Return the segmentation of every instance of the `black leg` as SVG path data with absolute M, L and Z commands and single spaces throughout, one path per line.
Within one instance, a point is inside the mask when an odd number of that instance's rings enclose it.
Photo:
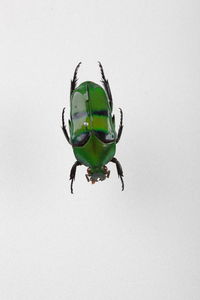
M 101 81 L 103 84 L 108 96 L 110 104 L 111 110 L 112 112 L 113 104 L 112 96 L 108 80 L 105 78 L 105 76 L 103 68 L 100 62 L 98 62 L 99 64 L 100 69 L 102 77 L 102 81 Z
M 115 115 L 113 115 L 112 117 L 112 121 L 114 128 L 115 126 Z
M 117 172 L 119 177 L 120 177 L 122 185 L 122 192 L 124 190 L 124 186 L 123 175 L 123 171 L 121 165 L 117 159 L 115 158 L 114 157 L 111 161 L 116 164 Z
M 122 133 L 123 127 L 123 112 L 121 108 L 119 108 L 120 110 L 120 124 L 117 137 L 116 142 L 117 144 L 119 141 Z
M 70 173 L 71 187 L 71 192 L 73 195 L 73 183 L 75 179 L 76 171 L 77 166 L 79 166 L 83 164 L 78 161 L 76 161 L 72 167 Z
M 76 87 L 76 83 L 78 79 L 77 78 L 77 73 L 79 68 L 81 64 L 81 62 L 79 62 L 79 63 L 76 67 L 74 73 L 73 80 L 71 80 L 71 87 L 70 96 Z
M 64 134 L 66 138 L 69 143 L 70 144 L 71 144 L 69 136 L 65 125 L 64 116 L 65 108 L 63 108 L 62 115 L 62 129 Z

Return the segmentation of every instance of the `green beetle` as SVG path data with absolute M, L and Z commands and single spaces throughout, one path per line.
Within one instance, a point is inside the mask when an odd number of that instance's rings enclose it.
M 120 124 L 118 132 L 117 134 L 115 130 L 115 118 L 112 114 L 113 102 L 110 88 L 108 80 L 105 77 L 103 68 L 100 62 L 99 63 L 102 78 L 101 82 L 103 83 L 104 89 L 99 85 L 90 81 L 83 82 L 76 88 L 77 78 L 77 72 L 81 62 L 76 67 L 71 85 L 70 98 L 70 118 L 69 122 L 70 136 L 69 138 L 64 119 L 65 108 L 63 108 L 62 115 L 62 130 L 67 140 L 72 146 L 76 161 L 72 167 L 70 172 L 71 188 L 71 193 L 73 193 L 73 183 L 75 179 L 76 171 L 77 166 L 84 165 L 87 167 L 87 171 L 86 178 L 88 182 L 94 183 L 98 181 L 102 181 L 109 177 L 110 172 L 106 166 L 107 163 L 112 162 L 116 164 L 117 172 L 122 184 L 122 190 L 124 190 L 123 173 L 122 167 L 118 160 L 114 157 L 116 149 L 116 145 L 119 141 L 122 133 L 123 125 L 123 113 L 120 108 Z

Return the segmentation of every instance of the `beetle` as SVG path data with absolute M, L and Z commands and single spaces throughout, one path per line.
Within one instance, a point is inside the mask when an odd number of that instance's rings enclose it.
M 108 80 L 105 77 L 104 71 L 101 63 L 98 61 L 102 78 L 101 80 L 103 87 L 91 81 L 86 81 L 82 83 L 77 87 L 77 73 L 81 63 L 81 61 L 76 67 L 71 81 L 70 100 L 70 114 L 69 127 L 70 135 L 68 134 L 65 123 L 65 107 L 63 108 L 62 115 L 62 128 L 65 138 L 72 147 L 76 160 L 71 169 L 70 175 L 71 185 L 71 192 L 73 195 L 73 183 L 75 179 L 76 171 L 77 166 L 83 165 L 87 167 L 87 174 L 85 175 L 88 182 L 94 183 L 98 181 L 102 181 L 109 177 L 110 173 L 106 165 L 107 163 L 111 162 L 115 163 L 118 175 L 121 180 L 122 187 L 122 191 L 124 190 L 123 171 L 120 162 L 114 157 L 116 150 L 116 145 L 119 141 L 123 130 L 123 113 L 120 107 L 120 124 L 117 134 L 115 130 L 115 117 L 112 113 L 113 105 L 113 101 L 111 91 Z

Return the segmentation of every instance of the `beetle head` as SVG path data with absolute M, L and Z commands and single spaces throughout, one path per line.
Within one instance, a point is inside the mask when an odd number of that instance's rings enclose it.
M 97 169 L 93 169 L 89 168 L 87 170 L 86 179 L 87 179 L 89 183 L 90 180 L 92 184 L 93 184 L 99 181 L 102 181 L 109 177 L 110 173 L 110 170 L 105 166 L 102 167 Z

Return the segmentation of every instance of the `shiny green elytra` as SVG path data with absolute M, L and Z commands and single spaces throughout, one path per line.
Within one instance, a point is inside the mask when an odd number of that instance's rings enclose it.
M 62 130 L 67 140 L 72 146 L 76 161 L 72 167 L 70 174 L 71 186 L 71 193 L 73 193 L 73 182 L 75 179 L 76 171 L 76 167 L 80 165 L 85 165 L 87 168 L 87 172 L 86 176 L 87 180 L 93 183 L 104 180 L 109 177 L 110 173 L 106 166 L 107 163 L 112 162 L 116 164 L 117 171 L 122 183 L 122 190 L 124 189 L 123 174 L 122 168 L 118 160 L 114 157 L 116 150 L 116 145 L 120 139 L 123 127 L 123 116 L 121 108 L 120 110 L 121 116 L 118 134 L 115 130 L 115 119 L 113 114 L 112 116 L 112 107 L 113 105 L 110 87 L 108 81 L 105 77 L 102 65 L 99 61 L 102 78 L 103 88 L 99 85 L 90 81 L 85 81 L 76 87 L 78 69 L 81 63 L 78 64 L 75 70 L 73 78 L 71 82 L 70 103 L 70 118 L 69 123 L 70 137 L 68 135 L 64 120 L 65 107 L 63 110 L 62 115 Z

